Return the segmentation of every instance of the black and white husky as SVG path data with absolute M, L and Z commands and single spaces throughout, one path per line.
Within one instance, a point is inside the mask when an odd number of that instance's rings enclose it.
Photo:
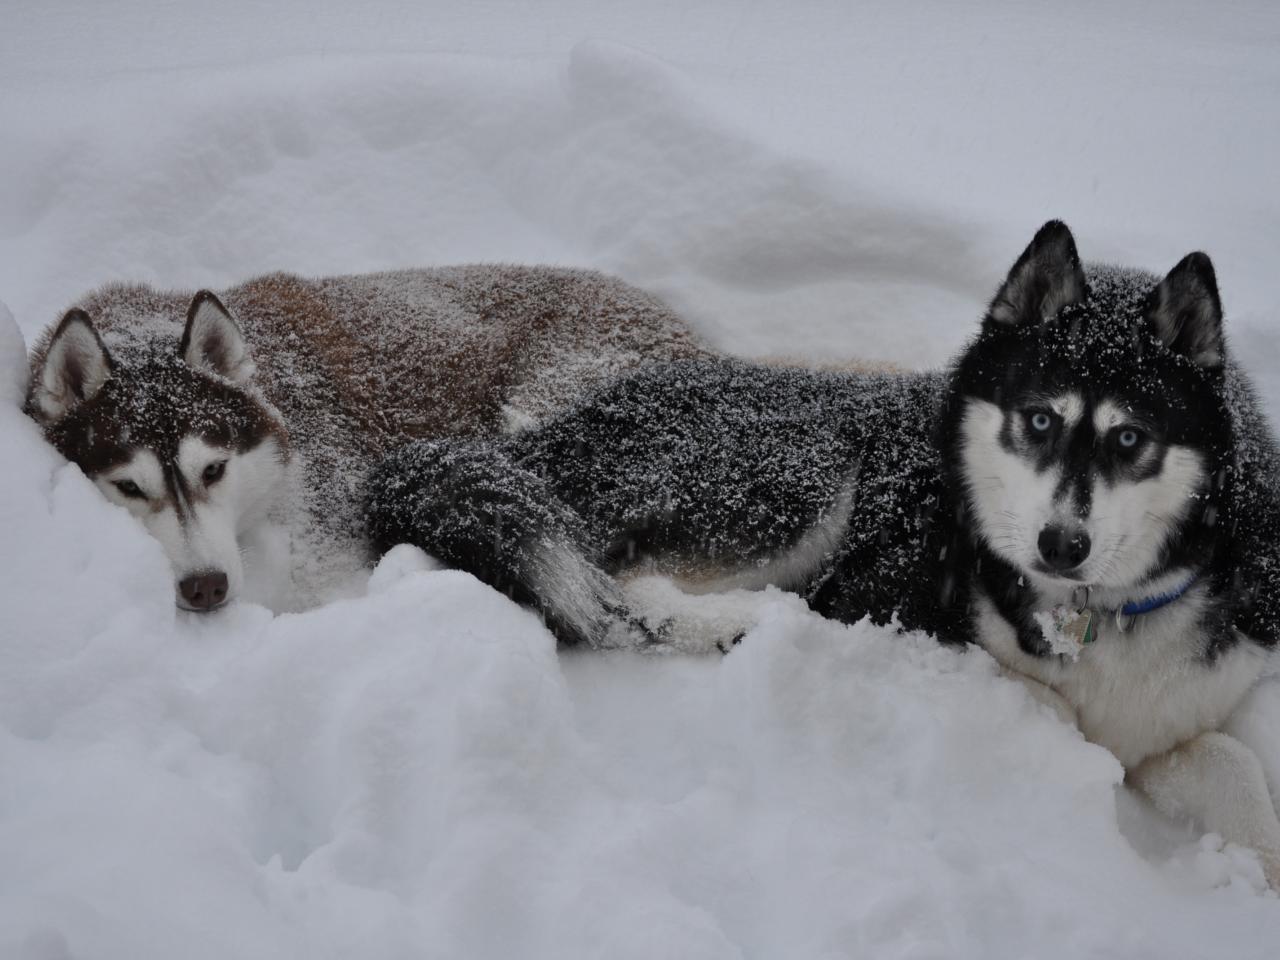
M 642 563 L 728 586 L 776 585 L 802 593 L 816 611 L 846 621 L 864 618 L 928 630 L 945 642 L 979 643 L 1036 694 L 1122 760 L 1132 781 L 1168 813 L 1198 815 L 1209 829 L 1260 850 L 1270 883 L 1280 887 L 1280 829 L 1260 761 L 1242 742 L 1219 732 L 1259 677 L 1280 628 L 1280 475 L 1272 434 L 1242 373 L 1227 356 L 1214 271 L 1204 254 L 1190 254 L 1164 278 L 1109 266 L 1082 267 L 1069 229 L 1055 221 L 1042 228 L 999 288 L 977 335 L 949 372 L 928 374 L 820 373 L 718 360 L 660 363 L 624 380 L 540 428 L 495 440 L 414 443 L 392 455 L 374 474 L 367 517 L 376 544 L 414 543 L 542 611 L 551 629 L 567 643 L 661 642 L 663 628 L 641 622 L 618 575 Z
M 87 296 L 35 345 L 26 408 L 59 451 L 81 468 L 109 500 L 134 514 L 163 545 L 173 569 L 176 604 L 196 612 L 215 610 L 247 588 L 277 606 L 302 606 L 325 594 L 368 563 L 359 496 L 367 472 L 391 447 L 422 437 L 494 433 L 514 416 L 520 421 L 566 404 L 568 396 L 651 357 L 695 356 L 702 351 L 683 322 L 654 297 L 600 273 L 552 268 L 481 265 L 314 279 L 274 273 L 214 295 L 114 285 Z M 261 595 L 267 566 L 284 587 Z M 281 533 L 294 540 L 293 565 Z

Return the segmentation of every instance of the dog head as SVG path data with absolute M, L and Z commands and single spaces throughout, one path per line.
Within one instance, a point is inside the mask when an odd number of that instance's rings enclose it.
M 1140 583 L 1211 539 L 1233 428 L 1224 399 L 1225 344 L 1222 333 L 1222 312 L 1212 264 L 1202 252 L 1186 256 L 1163 280 L 1141 272 L 1103 266 L 1082 268 L 1070 230 L 1057 221 L 1044 225 L 1015 264 L 989 307 L 980 334 L 961 358 L 956 374 L 954 439 L 949 453 L 952 473 L 965 492 L 972 529 L 992 552 L 1043 588 L 1082 585 L 1121 589 Z
M 244 579 L 238 537 L 267 511 L 278 496 L 283 464 L 288 455 L 287 434 L 278 416 L 252 386 L 254 367 L 239 328 L 216 296 L 203 290 L 192 300 L 180 339 L 173 325 L 160 332 L 123 331 L 119 345 L 110 349 L 85 311 L 72 309 L 35 353 L 26 410 L 43 428 L 47 438 L 67 459 L 77 464 L 110 501 L 130 511 L 164 547 L 175 574 L 175 599 L 180 608 L 202 612 L 215 609 L 240 593 Z

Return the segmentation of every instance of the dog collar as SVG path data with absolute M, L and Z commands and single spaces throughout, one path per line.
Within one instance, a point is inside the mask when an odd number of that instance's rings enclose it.
M 1167 592 L 1124 604 L 1116 613 L 1128 617 L 1135 617 L 1155 610 L 1172 603 L 1181 598 L 1197 581 L 1199 575 L 1193 573 L 1182 586 Z
M 1127 602 L 1112 611 L 1101 611 L 1112 613 L 1117 627 L 1122 633 L 1130 629 L 1136 617 L 1152 612 L 1175 602 L 1187 593 L 1198 580 L 1198 573 L 1193 573 L 1182 585 L 1174 589 L 1137 600 Z M 1083 602 L 1074 605 L 1081 611 L 1089 609 L 1089 587 L 1081 587 L 1073 596 L 1073 601 L 1079 597 Z

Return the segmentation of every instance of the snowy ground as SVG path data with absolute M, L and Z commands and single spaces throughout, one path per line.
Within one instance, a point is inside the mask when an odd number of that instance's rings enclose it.
M 537 620 L 456 572 L 384 573 L 367 596 L 284 618 L 246 604 L 205 620 L 176 614 L 160 549 L 51 452 L 15 409 L 14 329 L 0 310 L 0 550 L 0 958 L 459 957 L 1131 957 L 1274 956 L 1280 911 L 1249 855 L 1160 820 L 1119 787 L 1119 765 L 998 678 L 987 657 L 819 620 L 783 594 L 732 599 L 761 622 L 726 659 L 558 655 Z M 662 293 L 720 347 L 747 355 L 860 356 L 919 366 L 944 362 L 974 327 L 984 298 L 1043 219 L 1066 218 L 1086 255 L 1164 270 L 1194 247 L 1214 255 L 1235 346 L 1280 412 L 1280 331 L 1275 326 L 1280 9 L 1271 4 L 921 4 L 547 3 L 181 4 L 77 2 L 6 6 L 0 47 L 0 293 L 28 341 L 76 295 L 109 279 L 220 287 L 274 268 L 317 274 L 481 259 L 599 266 Z M 1280 680 L 1257 697 L 1253 718 L 1280 731 Z

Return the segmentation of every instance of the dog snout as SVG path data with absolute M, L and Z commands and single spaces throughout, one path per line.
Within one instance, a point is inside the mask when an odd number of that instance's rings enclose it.
M 1090 538 L 1084 530 L 1078 527 L 1071 528 L 1058 525 L 1044 527 L 1038 538 L 1038 550 L 1045 564 L 1053 571 L 1064 572 L 1079 566 L 1088 557 L 1091 546 Z
M 199 612 L 208 612 L 220 606 L 226 601 L 228 592 L 228 577 L 223 571 L 206 571 L 183 578 L 179 584 L 179 592 L 187 608 Z

